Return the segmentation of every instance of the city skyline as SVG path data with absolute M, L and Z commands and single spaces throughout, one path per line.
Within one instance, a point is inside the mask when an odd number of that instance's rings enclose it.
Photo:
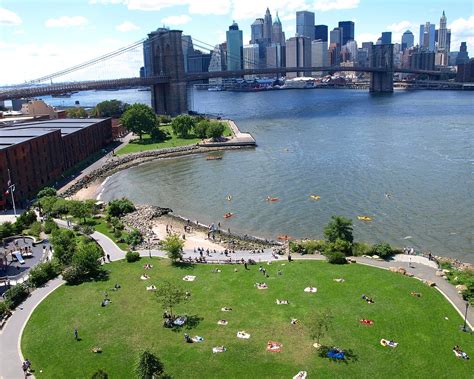
M 67 8 L 35 12 L 37 5 L 30 2 L 16 2 L 5 0 L 0 9 L 0 30 L 2 35 L 0 53 L 11 54 L 17 59 L 0 62 L 0 84 L 16 83 L 82 62 L 146 37 L 147 33 L 163 25 L 182 30 L 186 34 L 212 45 L 226 41 L 225 34 L 234 18 L 243 32 L 243 43 L 248 44 L 250 40 L 250 25 L 258 18 L 264 17 L 267 5 L 262 2 L 230 2 L 212 7 L 189 0 L 178 0 L 172 3 L 158 0 L 129 0 L 126 6 L 122 0 L 88 0 L 70 2 Z M 448 7 L 440 1 L 432 1 L 428 9 L 421 4 L 397 3 L 397 10 L 375 20 L 369 17 L 381 9 L 374 1 L 317 0 L 311 8 L 303 1 L 282 1 L 272 2 L 270 10 L 274 18 L 278 12 L 287 39 L 294 37 L 296 30 L 296 11 L 308 10 L 315 13 L 315 23 L 327 25 L 330 31 L 341 21 L 355 21 L 355 38 L 359 45 L 367 41 L 375 42 L 383 31 L 392 31 L 392 42 L 401 43 L 401 35 L 408 29 L 412 31 L 415 41 L 419 40 L 419 26 L 429 21 L 438 28 L 440 16 L 444 9 L 448 20 L 447 27 L 452 30 L 451 51 L 458 51 L 461 40 L 467 42 L 468 51 L 474 51 L 474 17 L 467 1 L 452 1 Z M 119 70 L 125 74 L 129 68 L 124 64 Z M 107 11 L 108 18 L 100 18 Z

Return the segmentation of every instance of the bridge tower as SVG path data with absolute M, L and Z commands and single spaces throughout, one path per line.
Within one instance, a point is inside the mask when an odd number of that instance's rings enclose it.
M 169 83 L 152 85 L 151 98 L 153 110 L 158 114 L 165 114 L 174 115 L 184 113 L 188 111 L 187 100 L 187 91 L 185 77 L 184 59 L 182 45 L 182 31 L 164 29 L 160 29 L 149 34 L 149 38 L 145 43 L 149 44 L 149 48 L 151 53 L 151 68 L 149 76 L 167 75 L 170 79 Z
M 393 44 L 382 44 L 372 46 L 371 61 L 371 68 L 383 69 L 383 72 L 371 72 L 370 85 L 370 92 L 393 92 Z

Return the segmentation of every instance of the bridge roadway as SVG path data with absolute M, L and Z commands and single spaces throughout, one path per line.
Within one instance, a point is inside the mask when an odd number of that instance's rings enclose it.
M 138 77 L 104 80 L 73 82 L 33 86 L 23 85 L 16 86 L 0 92 L 0 101 L 21 98 L 27 98 L 65 93 L 69 92 L 93 90 L 115 89 L 123 87 L 140 86 L 147 86 L 170 83 L 171 81 L 170 77 L 166 75 L 143 78 Z M 192 73 L 186 74 L 183 78 L 183 82 L 189 82 L 214 78 L 226 78 L 241 77 L 245 75 L 285 74 L 289 72 L 356 72 L 379 73 L 388 72 L 387 68 L 348 67 L 340 66 L 330 66 L 326 67 L 290 67 L 253 69 L 249 69 L 234 71 L 227 71 L 196 73 Z M 440 76 L 442 73 L 438 71 L 402 69 L 398 68 L 394 68 L 393 72 L 412 74 L 423 74 L 431 76 Z

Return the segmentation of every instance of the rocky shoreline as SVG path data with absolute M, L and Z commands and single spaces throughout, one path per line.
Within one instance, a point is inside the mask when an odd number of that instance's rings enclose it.
M 172 215 L 172 210 L 169 208 L 163 208 L 151 205 L 136 205 L 136 210 L 124 216 L 122 220 L 129 230 L 134 229 L 138 229 L 144 237 L 143 243 L 136 247 L 139 249 L 153 249 L 159 247 L 159 241 L 155 239 L 152 228 L 158 220 L 168 224 L 167 217 L 170 223 L 173 221 L 183 227 L 187 225 L 200 232 L 206 234 L 210 228 L 206 225 L 190 221 L 183 217 L 178 215 Z M 256 250 L 275 247 L 280 247 L 281 243 L 247 235 L 243 236 L 234 234 L 221 230 L 216 233 L 216 238 L 215 242 L 221 245 L 225 248 L 237 250 Z

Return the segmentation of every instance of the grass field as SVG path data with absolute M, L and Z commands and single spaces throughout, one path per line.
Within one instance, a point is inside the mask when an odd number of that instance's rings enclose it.
M 436 289 L 428 287 L 417 280 L 379 269 L 358 265 L 337 266 L 321 262 L 300 261 L 266 266 L 270 277 L 265 279 L 254 265 L 247 272 L 243 267 L 223 266 L 220 273 L 211 273 L 212 265 L 203 265 L 184 268 L 173 267 L 168 260 L 143 258 L 137 263 L 116 262 L 106 266 L 111 272 L 107 282 L 93 282 L 71 287 L 63 285 L 38 306 L 26 326 L 21 343 L 23 354 L 31 360 L 37 378 L 89 378 L 98 369 L 106 370 L 110 378 L 131 378 L 134 362 L 141 348 L 151 349 L 164 363 L 167 372 L 175 378 L 291 378 L 300 370 L 307 370 L 309 378 L 380 378 L 472 378 L 473 362 L 456 359 L 451 348 L 458 343 L 470 356 L 474 355 L 473 337 L 459 331 L 461 317 Z M 191 300 L 176 307 L 177 313 L 194 316 L 197 321 L 193 328 L 174 331 L 163 327 L 163 309 L 153 293 L 145 290 L 146 285 L 159 285 L 165 278 L 191 292 Z M 336 362 L 319 357 L 304 322 L 312 310 L 329 308 L 334 316 L 333 326 L 321 342 L 354 351 L 354 359 L 347 362 Z M 283 343 L 282 353 L 266 352 L 267 340 L 274 340 Z M 191 344 L 184 343 L 183 333 L 204 337 L 204 342 Z M 380 338 L 392 339 L 400 343 L 395 350 L 379 345 Z M 140 280 L 144 263 L 154 264 L 148 281 Z M 100 305 L 105 289 L 113 302 L 103 309 Z M 236 332 L 243 329 L 252 335 L 249 340 L 237 339 Z M 213 355 L 211 348 L 225 344 L 227 352 Z M 254 284 L 265 280 L 270 289 L 257 291 Z M 363 318 L 374 319 L 374 326 L 362 326 L 358 320 Z M 376 304 L 368 304 L 360 298 L 362 294 L 374 297 Z M 302 290 L 308 286 L 317 286 L 318 292 L 310 295 Z M 195 282 L 182 282 L 184 275 L 197 275 Z M 275 305 L 276 298 L 289 300 L 289 305 Z M 77 342 L 73 337 L 74 326 L 78 328 L 81 341 Z M 218 326 L 217 321 L 222 318 L 229 320 L 228 326 Z M 104 349 L 100 355 L 90 351 L 95 345 Z M 115 293 L 109 290 L 117 282 L 123 287 Z M 290 318 L 301 319 L 300 325 L 290 325 Z M 421 292 L 421 299 L 410 296 L 411 291 Z M 232 312 L 221 312 L 223 306 L 233 307 Z M 332 279 L 344 277 L 345 283 L 337 283 Z M 280 268 L 284 275 L 275 275 Z
M 165 140 L 161 142 L 156 142 L 152 140 L 148 134 L 143 135 L 141 140 L 137 138 L 132 140 L 124 147 L 116 152 L 117 155 L 140 152 L 145 151 L 165 148 L 176 147 L 195 144 L 202 140 L 191 133 L 187 138 L 180 138 L 172 133 L 171 125 L 167 124 L 160 127 L 167 136 Z M 225 124 L 224 136 L 231 136 L 231 131 L 227 124 Z

